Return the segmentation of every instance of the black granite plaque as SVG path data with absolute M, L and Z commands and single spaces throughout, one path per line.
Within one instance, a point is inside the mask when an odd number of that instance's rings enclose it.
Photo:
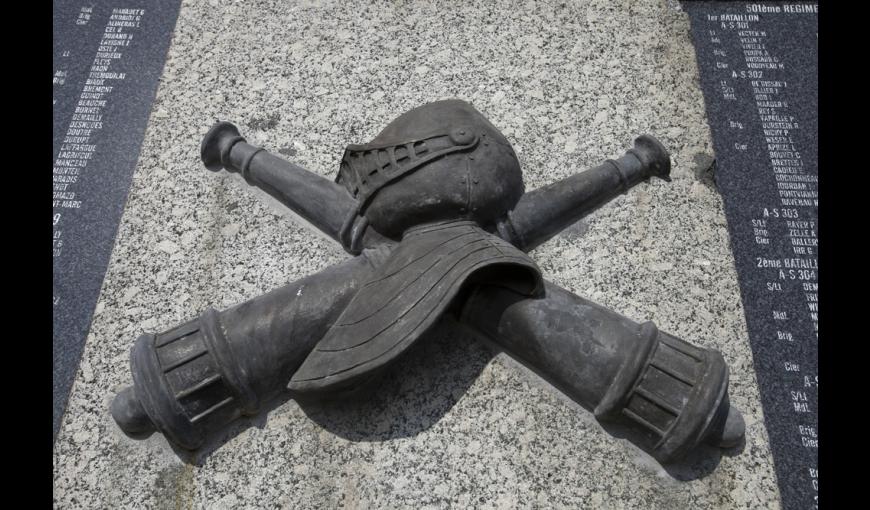
M 82 352 L 111 252 L 151 108 L 180 6 L 180 0 L 92 0 L 87 2 L 54 1 L 53 17 L 53 258 L 53 436 L 56 436 Z
M 690 15 L 702 85 L 717 161 L 715 179 L 723 198 L 761 394 L 763 408 L 783 504 L 786 509 L 817 508 L 818 474 L 817 398 L 818 394 L 818 235 L 817 218 L 818 194 L 817 133 L 818 61 L 817 3 L 683 2 L 683 7 Z

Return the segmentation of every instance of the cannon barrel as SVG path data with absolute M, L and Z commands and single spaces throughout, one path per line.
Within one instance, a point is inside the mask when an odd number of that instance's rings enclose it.
M 262 189 L 333 239 L 339 241 L 339 234 L 343 224 L 357 203 L 344 188 L 332 181 L 276 156 L 261 148 L 248 144 L 234 125 L 228 122 L 218 122 L 206 133 L 201 146 L 201 158 L 207 169 L 214 171 L 223 169 L 241 174 L 247 183 Z
M 124 432 L 135 437 L 159 430 L 175 443 L 187 449 L 198 449 L 210 435 L 241 416 L 254 414 L 284 389 L 287 381 L 336 319 L 373 268 L 366 256 L 359 256 L 221 312 L 210 309 L 197 318 L 160 334 L 146 334 L 139 337 L 132 349 L 131 364 L 134 386 L 126 388 L 117 395 L 111 406 L 112 416 Z
M 665 179 L 669 177 L 671 165 L 669 154 L 660 142 L 650 135 L 642 135 L 635 140 L 634 147 L 616 160 L 608 160 L 601 165 L 524 194 L 508 216 L 508 220 L 498 226 L 499 235 L 524 251 L 530 251 L 619 194 L 625 192 L 631 187 L 652 176 L 657 176 Z
M 479 286 L 468 297 L 460 314 L 460 321 L 485 335 L 512 356 L 530 368 L 585 408 L 592 410 L 599 421 L 621 424 L 634 434 L 630 439 L 661 462 L 669 462 L 680 458 L 702 441 L 721 447 L 734 446 L 745 433 L 741 413 L 727 401 L 728 368 L 719 352 L 698 347 L 659 330 L 651 321 L 640 324 L 546 281 L 546 298 L 529 299 L 503 287 Z
M 598 420 L 622 422 L 637 434 L 628 438 L 664 462 L 679 458 L 702 440 L 721 446 L 732 446 L 743 434 L 742 417 L 727 401 L 727 368 L 718 352 L 699 348 L 658 330 L 650 322 L 641 325 L 547 282 L 545 298 L 525 298 L 503 287 L 477 286 L 457 308 L 460 321 L 493 340 L 515 358 L 528 365 L 578 403 L 595 411 Z M 277 396 L 317 342 L 338 317 L 359 285 L 373 269 L 364 255 L 219 313 L 211 309 L 196 319 L 158 335 L 142 335 L 134 346 L 131 358 L 134 386 L 120 391 L 112 405 L 112 414 L 121 429 L 135 437 L 158 429 L 182 448 L 197 449 L 211 435 L 241 416 L 257 413 L 264 403 Z

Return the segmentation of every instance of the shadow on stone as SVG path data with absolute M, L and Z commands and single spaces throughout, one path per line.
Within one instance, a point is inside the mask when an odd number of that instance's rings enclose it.
M 493 357 L 490 351 L 456 326 L 451 319 L 441 321 L 403 357 L 359 392 L 343 400 L 309 402 L 299 401 L 300 406 L 307 416 L 319 425 L 338 436 L 351 441 L 381 441 L 415 436 L 433 426 L 450 410 L 474 382 Z
M 720 463 L 722 455 L 733 456 L 741 453 L 746 439 L 742 438 L 740 444 L 733 448 L 723 449 L 702 444 L 691 450 L 687 456 L 676 462 L 665 464 L 660 463 L 645 451 L 643 455 L 651 462 L 659 466 L 673 478 L 680 481 L 689 481 L 703 478 L 712 473 Z M 482 343 L 486 345 L 494 356 L 503 353 L 524 371 L 526 377 L 538 378 L 551 391 L 557 393 L 559 397 L 577 407 L 577 412 L 586 412 L 605 433 L 617 439 L 624 439 L 643 451 L 640 445 L 650 442 L 638 430 L 616 422 L 603 422 L 594 418 L 594 410 L 585 405 L 572 399 L 565 393 L 544 374 L 525 363 L 489 340 L 481 338 Z
M 581 219 L 567 227 L 557 235 L 567 240 L 576 240 L 585 236 L 589 229 L 589 224 L 585 219 Z
M 745 437 L 737 446 L 729 448 L 719 448 L 704 444 L 699 446 L 693 450 L 684 458 L 678 462 L 662 466 L 670 476 L 680 481 L 689 481 L 705 477 L 713 472 L 721 461 L 722 456 L 732 457 L 741 454 L 745 448 Z
M 697 180 L 705 186 L 718 194 L 718 187 L 716 182 L 717 160 L 711 155 L 702 152 L 694 155 L 693 159 L 694 165 L 693 172 Z
M 450 319 L 442 319 L 401 358 L 367 385 L 341 399 L 309 401 L 296 400 L 307 417 L 331 433 L 351 441 L 381 441 L 414 436 L 430 428 L 444 416 L 465 393 L 494 356 L 489 350 L 463 331 Z M 254 416 L 241 418 L 207 440 L 201 448 L 195 451 L 186 450 L 170 443 L 174 452 L 185 463 L 202 466 L 213 453 L 235 437 L 251 427 L 264 428 L 271 412 L 292 399 L 289 393 L 284 394 L 265 405 L 263 411 Z
M 291 399 L 288 397 L 275 399 L 266 404 L 261 412 L 253 416 L 241 418 L 233 422 L 224 429 L 208 438 L 198 450 L 188 450 L 180 447 L 171 441 L 167 441 L 174 452 L 183 462 L 200 467 L 204 465 L 209 457 L 228 442 L 248 429 L 253 428 L 264 429 L 270 413 Z

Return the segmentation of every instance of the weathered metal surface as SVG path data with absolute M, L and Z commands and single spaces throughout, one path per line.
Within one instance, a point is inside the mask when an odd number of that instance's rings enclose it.
M 223 312 L 209 311 L 195 320 L 160 335 L 145 335 L 135 344 L 131 361 L 135 386 L 118 393 L 111 410 L 122 430 L 136 436 L 159 430 L 179 445 L 194 450 L 210 435 L 243 414 L 252 414 L 287 387 L 298 396 L 342 395 L 367 382 L 425 334 L 441 315 L 451 310 L 465 324 L 487 336 L 605 422 L 615 422 L 631 431 L 629 438 L 664 463 L 680 458 L 702 441 L 727 448 L 743 437 L 742 416 L 727 402 L 728 368 L 718 351 L 699 348 L 659 330 L 651 323 L 639 324 L 541 280 L 537 267 L 523 252 L 535 247 L 610 199 L 651 176 L 669 177 L 670 156 L 656 139 L 644 134 L 623 157 L 526 194 L 517 158 L 507 139 L 467 102 L 452 100 L 430 103 L 401 115 L 368 144 L 348 146 L 335 184 L 246 143 L 233 125 L 222 121 L 210 130 L 202 144 L 202 158 L 208 169 L 240 172 L 249 184 L 260 187 L 344 246 L 355 258 Z

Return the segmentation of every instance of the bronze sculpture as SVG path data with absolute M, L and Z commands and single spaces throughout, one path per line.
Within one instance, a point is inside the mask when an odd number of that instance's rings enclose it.
M 239 172 L 248 183 L 263 189 L 341 244 L 352 259 L 219 313 L 209 309 L 198 318 L 163 333 L 142 335 L 130 355 L 134 385 L 120 392 L 112 404 L 112 416 L 125 432 L 135 436 L 159 430 L 182 448 L 197 449 L 209 435 L 242 415 L 256 414 L 264 403 L 287 389 L 294 395 L 318 398 L 348 395 L 371 380 L 425 334 L 442 315 L 449 314 L 496 342 L 602 420 L 620 423 L 638 433 L 632 440 L 662 462 L 675 461 L 703 441 L 723 448 L 737 444 L 745 433 L 741 414 L 727 402 L 728 369 L 719 352 L 697 347 L 658 330 L 651 322 L 640 324 L 544 281 L 535 263 L 524 254 L 612 198 L 651 176 L 668 179 L 671 158 L 658 141 L 645 134 L 622 157 L 525 194 L 520 166 L 508 140 L 467 102 L 452 100 L 425 104 L 396 118 L 369 144 L 347 146 L 335 183 L 248 144 L 233 125 L 220 121 L 204 138 L 201 156 L 208 170 Z

